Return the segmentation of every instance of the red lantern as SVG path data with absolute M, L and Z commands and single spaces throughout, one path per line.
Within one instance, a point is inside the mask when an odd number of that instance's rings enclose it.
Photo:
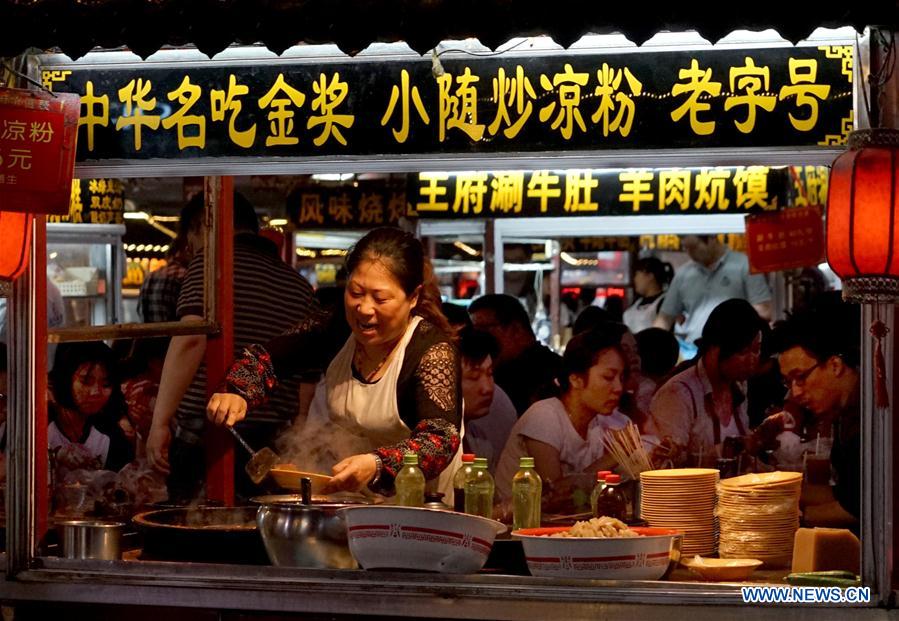
M 33 215 L 28 213 L 0 211 L 0 279 L 7 280 L 13 280 L 23 271 L 27 263 L 30 247 Z
M 832 269 L 843 281 L 844 298 L 850 301 L 873 303 L 894 303 L 899 301 L 899 164 L 899 131 L 887 129 L 853 131 L 849 137 L 848 150 L 834 161 L 829 180 L 826 227 L 827 260 Z

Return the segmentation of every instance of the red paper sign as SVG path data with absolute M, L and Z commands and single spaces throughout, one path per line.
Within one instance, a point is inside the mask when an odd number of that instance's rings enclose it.
M 56 94 L 18 89 L 0 88 L 0 210 L 35 213 L 68 214 L 75 159 L 80 102 L 79 95 L 63 93 Z
M 824 230 L 821 206 L 789 208 L 776 212 L 747 216 L 746 223 L 747 252 L 752 273 L 770 272 L 818 265 L 824 258 Z

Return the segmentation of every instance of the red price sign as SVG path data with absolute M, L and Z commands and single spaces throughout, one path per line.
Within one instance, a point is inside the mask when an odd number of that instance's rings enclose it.
M 80 97 L 75 94 L 56 94 L 18 89 L 0 88 L 0 210 L 33 213 L 68 214 L 75 159 L 78 123 L 80 108 Z
M 776 212 L 747 216 L 746 225 L 747 250 L 751 271 L 755 273 L 770 272 L 803 267 L 816 266 L 824 260 L 824 230 L 821 206 L 809 207 L 789 208 Z

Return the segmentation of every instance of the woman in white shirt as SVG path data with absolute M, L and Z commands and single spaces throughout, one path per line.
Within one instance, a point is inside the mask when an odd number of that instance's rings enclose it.
M 562 373 L 559 379 L 560 396 L 535 402 L 514 425 L 499 461 L 496 474 L 496 489 L 501 500 L 511 497 L 511 480 L 518 468 L 520 456 L 534 456 L 536 469 L 548 487 L 570 474 L 589 473 L 614 463 L 604 453 L 602 438 L 605 429 L 623 427 L 630 421 L 625 415 L 615 412 L 623 393 L 627 366 L 621 346 L 620 331 L 596 329 L 575 336 L 568 344 L 563 358 Z
M 635 262 L 634 275 L 634 289 L 638 299 L 624 312 L 623 321 L 635 335 L 645 329 L 652 327 L 664 299 L 664 293 L 674 274 L 672 265 L 655 257 L 645 257 Z

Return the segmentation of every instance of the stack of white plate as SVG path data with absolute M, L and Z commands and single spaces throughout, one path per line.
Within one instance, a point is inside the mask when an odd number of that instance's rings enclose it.
M 690 556 L 714 554 L 716 547 L 716 524 L 715 515 L 716 485 L 719 475 L 718 470 L 710 469 L 690 468 L 681 469 L 644 471 L 640 474 L 641 496 L 641 517 L 653 527 L 678 529 L 684 532 L 682 554 Z
M 799 502 L 803 474 L 794 472 L 772 472 L 757 474 L 750 474 L 724 480 L 718 484 L 718 514 L 720 529 L 719 553 L 722 558 L 752 558 L 760 560 L 770 566 L 784 566 L 791 562 L 794 536 L 799 526 Z

